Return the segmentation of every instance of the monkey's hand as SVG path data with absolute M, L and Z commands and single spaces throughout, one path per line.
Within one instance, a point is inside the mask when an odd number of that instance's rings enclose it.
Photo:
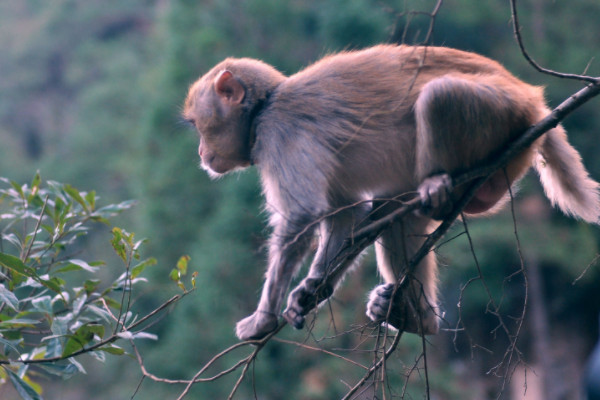
M 285 320 L 296 329 L 303 329 L 305 319 L 304 316 L 317 307 L 319 303 L 328 298 L 333 292 L 333 288 L 324 279 L 310 278 L 306 278 L 289 294 L 287 307 L 283 314 Z
M 267 312 L 262 312 L 258 310 L 251 315 L 238 322 L 236 326 L 236 335 L 241 340 L 252 340 L 261 339 L 276 329 L 278 325 L 277 315 Z
M 448 174 L 439 174 L 424 179 L 418 189 L 421 200 L 422 206 L 419 212 L 422 215 L 437 219 L 442 219 L 453 210 L 453 205 L 452 196 L 453 186 L 451 178 Z

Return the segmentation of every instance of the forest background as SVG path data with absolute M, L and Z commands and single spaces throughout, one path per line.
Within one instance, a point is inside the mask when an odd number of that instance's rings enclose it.
M 188 253 L 199 286 L 150 329 L 159 340 L 139 343 L 146 367 L 159 377 L 188 379 L 214 355 L 236 342 L 233 324 L 253 310 L 262 280 L 265 261 L 264 241 L 268 235 L 257 176 L 253 170 L 213 182 L 198 168 L 197 135 L 179 123 L 179 112 L 189 83 L 227 56 L 260 58 L 289 75 L 328 53 L 386 42 L 418 43 L 424 39 L 431 19 L 415 11 L 431 12 L 435 1 L 365 0 L 221 0 L 217 1 L 153 0 L 138 1 L 30 0 L 0 3 L 0 176 L 24 183 L 39 170 L 43 178 L 67 182 L 82 190 L 95 190 L 105 203 L 136 199 L 140 204 L 120 216 L 119 225 L 149 240 L 144 251 L 158 259 L 134 305 L 141 310 L 150 310 L 178 291 L 167 276 L 180 256 Z M 539 399 L 579 398 L 582 366 L 597 337 L 600 306 L 600 268 L 594 262 L 600 238 L 599 229 L 561 216 L 544 200 L 536 176 L 525 178 L 514 206 L 522 250 L 528 268 L 529 310 L 519 341 L 525 363 L 517 368 L 512 383 L 517 389 L 503 391 L 506 398 L 523 398 L 525 370 L 532 397 L 537 386 L 549 393 Z M 438 249 L 444 265 L 441 285 L 448 330 L 428 341 L 429 390 L 439 399 L 497 397 L 504 379 L 489 372 L 505 355 L 508 339 L 497 333 L 498 318 L 489 311 L 489 297 L 481 285 L 464 286 L 478 274 L 467 240 L 459 237 Z M 582 85 L 539 74 L 524 60 L 513 37 L 508 0 L 447 0 L 435 19 L 432 43 L 473 51 L 495 58 L 525 81 L 545 86 L 550 105 L 556 105 Z M 525 44 L 540 64 L 562 71 L 600 76 L 600 45 L 597 21 L 600 9 L 596 0 L 555 1 L 531 0 L 519 3 Z M 236 398 L 289 399 L 339 399 L 347 389 L 345 381 L 357 375 L 346 362 L 282 342 L 273 342 L 259 355 L 252 372 L 241 385 Z M 183 387 L 143 380 L 137 360 L 110 356 L 104 364 L 84 355 L 86 374 L 44 385 L 46 399 L 166 399 L 177 398 Z M 486 282 L 508 318 L 521 314 L 525 284 L 521 278 L 507 279 L 520 265 L 510 209 L 497 216 L 468 222 Z M 371 252 L 336 295 L 333 302 L 336 329 L 342 332 L 365 322 L 364 309 L 366 293 L 377 281 Z M 564 121 L 571 142 L 579 150 L 592 176 L 600 180 L 599 104 L 596 98 Z M 80 250 L 91 258 L 109 260 L 103 279 L 111 280 L 121 272 L 112 268 L 106 227 L 91 232 Z M 422 342 L 415 336 L 406 334 L 388 366 L 400 376 L 414 364 Z M 238 377 L 226 377 L 215 382 L 195 384 L 190 398 L 225 399 Z M 423 398 L 423 378 L 410 377 L 406 398 Z M 351 334 L 316 342 L 336 348 L 352 346 Z M 309 334 L 287 328 L 281 336 L 303 343 Z M 8 385 L 1 385 L 0 398 L 10 400 L 18 398 Z M 404 382 L 392 382 L 400 394 Z M 322 310 L 320 318 L 326 322 L 331 316 Z M 462 319 L 461 331 L 453 330 Z

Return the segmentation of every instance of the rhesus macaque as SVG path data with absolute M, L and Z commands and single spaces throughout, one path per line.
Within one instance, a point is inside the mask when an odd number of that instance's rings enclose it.
M 381 45 L 367 49 L 331 55 L 288 78 L 269 65 L 253 59 L 225 59 L 190 87 L 182 116 L 196 127 L 200 137 L 199 153 L 203 167 L 213 177 L 253 165 L 259 169 L 272 228 L 266 281 L 255 313 L 237 323 L 236 332 L 241 340 L 261 338 L 276 329 L 288 288 L 316 232 L 320 242 L 307 276 L 291 291 L 283 317 L 296 328 L 303 327 L 305 315 L 330 296 L 351 262 L 332 273 L 327 267 L 352 232 L 368 223 L 374 214 L 384 214 L 399 206 L 397 202 L 384 200 L 406 193 L 419 193 L 423 206 L 421 213 L 408 215 L 385 231 L 375 244 L 378 268 L 384 282 L 370 293 L 366 313 L 374 322 L 385 322 L 399 329 L 420 334 L 435 334 L 439 328 L 440 313 L 436 288 L 436 259 L 431 251 L 407 278 L 409 283 L 398 288 L 397 281 L 402 278 L 408 261 L 468 186 L 453 187 L 450 175 L 477 166 L 504 149 L 509 142 L 548 114 L 541 88 L 521 82 L 496 62 L 475 54 L 446 48 Z M 480 188 L 464 209 L 465 214 L 486 214 L 495 211 L 507 196 L 508 185 L 516 181 L 533 165 L 538 172 L 548 198 L 566 213 L 597 224 L 600 216 L 599 185 L 589 177 L 576 150 L 568 144 L 564 130 L 558 125 L 493 176 Z

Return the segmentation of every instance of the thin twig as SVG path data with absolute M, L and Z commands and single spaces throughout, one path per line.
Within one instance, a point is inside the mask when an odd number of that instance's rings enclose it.
M 46 195 L 45 199 L 40 212 L 40 215 L 37 221 L 35 228 L 33 232 L 33 236 L 30 241 L 27 249 L 23 255 L 22 254 L 21 260 L 25 263 L 29 257 L 33 244 L 37 236 L 37 233 L 40 227 L 49 198 L 49 195 Z
M 395 350 L 399 342 L 403 332 L 398 331 L 392 343 L 382 356 L 381 359 L 372 366 L 363 377 L 362 379 L 358 381 L 356 385 L 349 391 L 346 394 L 341 400 L 349 400 L 372 375 L 379 370 L 385 361 Z
M 287 340 L 276 337 L 274 337 L 273 340 L 278 342 L 297 346 L 306 349 L 323 353 L 335 357 L 366 370 L 370 369 L 369 368 L 357 362 L 346 357 L 340 355 L 336 353 L 320 348 L 307 345 L 307 344 L 294 341 Z
M 600 258 L 600 254 L 597 254 L 594 258 L 587 266 L 584 270 L 572 283 L 572 285 L 576 285 L 578 282 L 580 280 L 585 276 L 589 269 L 597 263 Z
M 563 73 L 548 69 L 541 66 L 530 56 L 523 43 L 521 33 L 521 29 L 518 18 L 516 0 L 510 0 L 512 18 L 513 22 L 513 30 L 519 46 L 523 55 L 528 62 L 538 71 L 555 77 L 589 82 L 595 84 L 600 84 L 600 77 L 594 77 L 583 75 Z

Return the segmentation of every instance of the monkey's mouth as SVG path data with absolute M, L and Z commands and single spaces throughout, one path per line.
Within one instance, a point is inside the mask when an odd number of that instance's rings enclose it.
M 222 170 L 214 165 L 215 163 L 214 161 L 215 157 L 214 155 L 210 157 L 205 155 L 201 157 L 200 163 L 200 167 L 207 172 L 207 173 L 212 179 L 216 179 L 220 177 L 226 173 L 226 170 Z
M 204 169 L 209 176 L 210 178 L 215 180 L 218 179 L 224 175 L 224 173 L 220 173 L 215 171 L 208 166 L 203 163 L 201 163 L 201 168 Z
M 233 171 L 238 170 L 244 169 L 250 165 L 248 161 L 232 160 L 220 157 L 217 155 L 213 154 L 211 155 L 204 155 L 201 159 L 201 168 L 205 170 L 212 179 L 217 179 L 226 174 Z

